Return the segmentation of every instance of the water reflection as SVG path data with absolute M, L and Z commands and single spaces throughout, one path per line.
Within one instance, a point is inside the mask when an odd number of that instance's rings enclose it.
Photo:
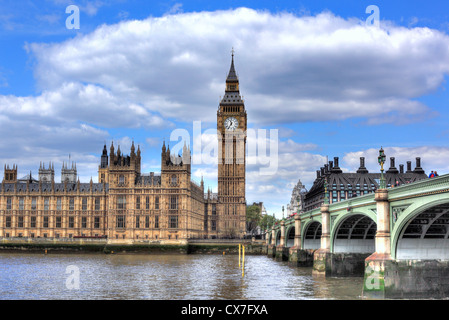
M 291 267 L 285 262 L 277 262 L 265 256 L 246 256 L 244 278 L 238 266 L 238 256 L 228 255 L 141 255 L 59 254 L 58 255 L 18 254 L 0 254 L 0 294 L 3 299 L 170 299 L 183 300 L 187 299 L 198 300 L 239 299 L 281 300 L 300 299 L 361 299 L 362 278 L 312 278 L 312 269 Z M 67 273 L 66 268 L 72 264 L 80 269 L 80 290 L 69 290 L 66 286 Z

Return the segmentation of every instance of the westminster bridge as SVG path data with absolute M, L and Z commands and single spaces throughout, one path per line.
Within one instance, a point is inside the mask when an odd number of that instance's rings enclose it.
M 297 214 L 292 217 L 285 219 L 267 231 L 266 244 L 267 254 L 279 260 L 287 260 L 292 264 L 299 266 L 313 266 L 313 274 L 317 276 L 337 277 L 348 276 L 364 276 L 363 296 L 369 298 L 418 298 L 429 297 L 436 298 L 449 297 L 449 174 L 387 189 L 379 189 L 373 193 L 331 204 L 325 204 L 314 210 Z

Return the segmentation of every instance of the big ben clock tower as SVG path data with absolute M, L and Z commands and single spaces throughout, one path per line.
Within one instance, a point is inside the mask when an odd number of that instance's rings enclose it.
M 245 158 L 246 142 L 247 116 L 242 98 L 239 91 L 239 82 L 234 65 L 234 52 L 232 52 L 232 57 L 231 66 L 226 81 L 226 85 L 225 94 L 220 103 L 217 113 L 218 157 L 218 226 L 219 236 L 226 237 L 243 237 L 245 233 L 246 221 L 245 175 L 246 171 Z

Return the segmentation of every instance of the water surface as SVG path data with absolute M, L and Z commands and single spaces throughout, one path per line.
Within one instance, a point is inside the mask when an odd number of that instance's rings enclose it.
M 62 254 L 0 253 L 0 299 L 111 299 L 218 300 L 222 299 L 277 300 L 318 299 L 361 299 L 363 277 L 339 278 L 317 278 L 312 276 L 312 268 L 299 268 L 289 266 L 287 262 L 278 262 L 265 256 L 247 256 L 245 262 L 245 273 L 243 277 L 238 265 L 238 255 L 144 255 Z M 79 270 L 79 289 L 73 288 L 75 275 L 72 270 Z

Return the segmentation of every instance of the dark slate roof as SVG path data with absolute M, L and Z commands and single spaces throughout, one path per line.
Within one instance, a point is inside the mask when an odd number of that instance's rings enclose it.
M 371 191 L 371 184 L 377 189 L 379 187 L 378 182 L 381 176 L 381 173 L 334 173 L 330 172 L 325 174 L 328 184 L 328 191 L 335 190 L 340 191 L 342 184 L 345 191 L 349 185 L 353 186 L 353 191 L 358 183 L 362 189 L 366 183 Z M 407 173 L 385 173 L 384 176 L 386 181 L 386 185 L 394 185 L 397 180 L 401 185 L 404 184 L 409 183 L 428 178 L 425 173 L 420 173 L 411 172 Z M 306 200 L 308 200 L 315 196 L 324 192 L 324 178 L 321 176 L 315 180 L 313 186 L 306 195 Z M 336 189 L 331 189 L 335 183 Z
M 226 81 L 229 82 L 227 81 L 231 82 L 238 81 L 238 78 L 235 70 L 234 63 L 234 56 L 232 53 L 232 58 L 231 65 Z
M 36 180 L 36 179 L 32 177 L 31 173 L 26 175 L 20 179 L 18 179 L 18 182 L 21 183 L 26 183 L 27 181 L 34 182 L 38 182 L 38 180 Z
M 226 91 L 225 94 L 222 99 L 220 104 L 239 105 L 243 104 L 243 101 L 239 93 L 237 92 L 230 92 Z

